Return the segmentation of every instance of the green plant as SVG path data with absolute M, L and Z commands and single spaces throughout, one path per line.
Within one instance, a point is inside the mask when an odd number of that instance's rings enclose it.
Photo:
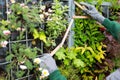
M 10 0 L 10 4 L 8 4 L 7 17 L 9 18 L 6 20 L 2 20 L 0 25 L 1 27 L 0 29 L 3 30 L 3 31 L 0 31 L 0 41 L 8 40 L 8 39 L 11 40 L 12 34 L 15 32 L 19 33 L 15 39 L 18 43 L 14 43 L 10 44 L 9 42 L 10 47 L 11 47 L 7 53 L 6 60 L 11 63 L 7 64 L 7 79 L 10 80 L 9 78 L 15 79 L 16 78 L 20 78 L 29 74 L 33 74 L 36 80 L 40 79 L 38 78 L 43 78 L 47 76 L 41 76 L 43 71 L 47 71 L 45 70 L 40 68 L 39 63 L 40 65 L 40 59 L 36 57 L 40 56 L 39 55 L 38 53 L 41 53 L 41 50 L 35 47 L 34 48 L 30 47 L 29 47 L 23 43 L 21 41 L 22 40 L 26 38 L 28 39 L 28 37 L 33 40 L 32 44 L 35 46 L 38 46 L 37 44 L 35 45 L 35 43 L 39 42 L 43 42 L 45 43 L 45 47 L 51 47 L 56 46 L 56 44 L 55 40 L 65 31 L 67 24 L 67 19 L 65 18 L 65 14 L 68 8 L 67 6 L 63 6 L 58 0 L 54 0 L 53 3 L 50 4 L 52 5 L 50 8 L 46 5 L 44 3 L 43 5 L 41 0 L 36 3 L 35 3 L 30 0 L 25 0 L 25 2 L 24 3 L 20 3 L 23 1 L 17 2 L 14 0 Z M 7 41 L 5 41 L 5 43 L 4 45 L 2 41 L 3 46 L 1 47 L 7 47 Z M 4 34 L 4 30 L 7 30 L 7 34 Z M 12 75 L 10 72 L 12 69 Z M 47 75 L 50 73 L 46 74 Z M 9 35 L 8 33 L 9 31 Z M 4 36 L 5 35 L 7 36 Z M 20 40 L 20 43 L 19 42 Z
M 105 75 L 104 74 L 100 74 L 98 78 L 98 80 L 104 80 Z
M 47 23 L 47 28 L 46 33 L 48 36 L 49 37 L 52 39 L 56 39 L 63 31 L 65 31 L 67 23 L 67 21 L 64 17 L 66 16 L 64 15 L 65 13 L 68 9 L 68 7 L 66 6 L 62 6 L 62 3 L 58 3 L 60 2 L 57 0 L 55 0 L 53 6 L 52 5 L 53 15 L 52 13 L 50 17 L 48 17 L 52 20 L 48 20 Z M 50 33 L 52 34 L 49 34 Z
M 59 68 L 59 69 L 64 76 L 66 76 L 67 80 L 80 80 L 80 76 L 81 77 L 79 74 L 79 70 L 75 69 L 74 66 L 70 65 L 72 66 L 68 66 L 66 67 L 65 65 L 61 65 Z
M 75 28 L 73 29 L 75 33 L 74 36 L 74 43 L 75 43 L 73 48 L 68 48 L 70 49 L 66 48 L 61 48 L 56 54 L 56 55 L 58 59 L 58 60 L 62 60 L 64 65 L 68 66 L 71 65 L 72 65 L 78 69 L 81 75 L 81 79 L 87 80 L 91 80 L 95 79 L 96 75 L 96 72 L 93 72 L 97 69 L 92 65 L 95 65 L 95 63 L 102 63 L 105 58 L 105 52 L 107 52 L 103 49 L 106 48 L 106 45 L 103 44 L 102 41 L 105 37 L 104 36 L 99 30 L 99 26 L 100 27 L 93 19 L 92 21 L 88 19 L 86 20 L 80 19 L 76 19 L 75 22 Z M 104 70 L 105 71 L 106 71 L 105 67 Z M 100 71 L 99 69 L 98 71 Z
M 113 60 L 115 64 L 114 68 L 116 69 L 120 67 L 120 62 L 119 64 L 120 56 L 118 56 L 113 59 Z
M 7 65 L 6 69 L 8 73 L 9 76 L 9 71 L 12 70 L 13 70 L 13 74 L 14 74 L 16 78 L 19 78 L 23 76 L 23 74 L 24 76 L 27 71 L 28 73 L 34 69 L 38 72 L 36 75 L 36 77 L 39 77 L 41 73 L 40 74 L 37 70 L 39 67 L 39 63 L 41 62 L 38 63 L 33 60 L 36 59 L 38 55 L 38 53 L 37 55 L 38 51 L 41 51 L 37 48 L 34 48 L 26 47 L 24 44 L 16 43 L 11 45 L 12 47 L 12 52 L 8 52 L 7 54 L 9 55 L 6 57 L 6 59 L 9 63 L 9 61 L 11 62 Z
M 34 38 L 35 39 L 39 39 L 43 41 L 45 43 L 46 47 L 55 46 L 56 46 L 56 41 L 55 41 L 61 34 L 62 36 L 62 34 L 66 29 L 67 24 L 67 20 L 68 19 L 64 18 L 67 10 L 69 8 L 65 5 L 63 6 L 61 2 L 58 1 L 60 0 L 54 0 L 52 5 L 51 7 L 46 9 L 46 6 L 41 13 L 42 13 L 41 16 L 43 18 L 43 22 L 42 22 L 44 26 L 45 30 L 41 28 L 39 29 L 34 30 L 33 34 Z
M 95 53 L 91 47 L 77 47 L 73 48 L 68 48 L 70 49 L 66 48 L 68 49 L 61 48 L 56 54 L 58 60 L 62 60 L 64 65 L 67 67 L 70 65 L 75 67 L 75 69 L 76 67 L 78 72 L 79 70 L 79 72 L 82 76 L 81 75 L 82 79 L 90 80 L 91 78 L 91 80 L 95 77 L 94 70 L 95 70 L 93 66 L 93 64 L 97 62 L 101 62 L 101 59 L 104 59 L 104 53 L 105 55 L 104 50 L 101 54 L 101 52 L 97 53 Z

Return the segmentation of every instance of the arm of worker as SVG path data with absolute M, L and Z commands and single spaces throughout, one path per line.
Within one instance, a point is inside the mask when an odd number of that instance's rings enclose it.
M 94 19 L 100 23 L 105 27 L 106 27 L 106 28 L 119 43 L 120 41 L 120 24 L 119 23 L 115 21 L 111 21 L 100 14 L 94 6 L 83 2 L 80 3 L 80 4 L 86 7 L 83 11 L 87 14 L 89 15 Z
M 106 27 L 106 28 L 112 35 L 119 43 L 120 41 L 120 24 L 118 22 L 114 21 L 110 21 L 110 20 L 106 18 L 106 20 L 105 18 L 102 24 L 102 25 Z
M 48 70 L 50 74 L 49 76 L 49 80 L 67 80 L 65 76 L 64 77 L 58 69 L 55 61 L 50 54 L 43 54 L 43 57 L 39 58 L 41 59 L 40 67 L 44 68 Z

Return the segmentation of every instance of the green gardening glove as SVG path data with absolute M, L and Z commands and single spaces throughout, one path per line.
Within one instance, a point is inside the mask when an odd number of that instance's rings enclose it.
M 83 10 L 85 13 L 89 15 L 94 19 L 101 23 L 104 21 L 105 17 L 100 14 L 94 6 L 87 3 L 81 2 L 79 3 L 87 8 Z

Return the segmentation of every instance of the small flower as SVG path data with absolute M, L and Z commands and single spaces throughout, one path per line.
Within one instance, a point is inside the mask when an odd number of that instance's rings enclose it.
M 8 35 L 12 33 L 8 30 L 4 30 L 3 33 L 3 34 L 7 36 Z
M 40 76 L 40 78 L 39 76 L 40 80 L 44 79 L 46 77 L 44 76 Z
M 6 7 L 9 7 L 9 4 L 6 4 Z
M 6 46 L 8 43 L 8 41 L 2 41 L 0 44 L 2 47 L 6 47 Z
M 50 13 L 54 11 L 50 9 L 48 9 L 48 13 L 49 11 Z
M 49 76 L 49 73 L 47 69 L 43 69 L 42 72 L 42 76 L 46 76 L 45 77 Z
M 11 3 L 15 3 L 15 0 L 10 0 Z
M 38 15 L 41 17 L 39 18 L 43 20 L 44 19 L 44 15 L 42 14 Z
M 41 6 L 41 10 L 45 10 L 46 7 L 45 6 Z
M 41 59 L 39 58 L 35 58 L 34 61 L 34 63 L 39 64 L 41 63 Z
M 30 8 L 28 6 L 24 6 L 23 8 L 28 8 L 26 9 Z
M 32 4 L 36 4 L 36 1 L 33 1 Z
M 43 70 L 41 69 L 43 68 L 39 68 L 39 71 Z
M 20 69 L 25 70 L 27 69 L 27 66 L 23 65 L 20 65 Z
M 25 31 L 25 28 L 18 27 L 16 30 L 19 31 Z
M 23 3 L 21 3 L 20 6 L 23 7 L 26 5 Z
M 7 15 L 11 14 L 11 11 L 6 11 L 6 13 Z
M 43 13 L 46 17 L 50 15 L 48 12 L 45 12 Z
M 48 17 L 47 19 L 48 21 L 52 21 L 52 18 Z

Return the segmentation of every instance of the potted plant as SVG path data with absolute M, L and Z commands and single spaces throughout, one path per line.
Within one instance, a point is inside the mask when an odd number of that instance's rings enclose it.
M 10 70 L 12 70 L 12 75 L 14 75 L 10 77 L 13 79 L 17 79 L 23 77 L 28 75 L 26 74 L 32 74 L 34 77 L 34 79 L 39 79 L 41 76 L 41 78 L 43 77 L 47 77 L 49 74 L 47 70 L 40 67 L 41 59 L 37 56 L 39 56 L 38 53 L 40 53 L 41 50 L 35 47 L 35 48 L 26 47 L 26 45 L 24 44 L 18 43 L 14 43 L 16 44 L 12 44 L 11 47 L 12 48 L 11 52 L 8 52 L 7 55 L 6 59 L 9 63 L 10 62 L 6 67 L 6 70 L 8 74 L 7 80 L 8 78 L 9 80 Z M 48 74 L 44 74 L 45 70 L 47 73 Z

